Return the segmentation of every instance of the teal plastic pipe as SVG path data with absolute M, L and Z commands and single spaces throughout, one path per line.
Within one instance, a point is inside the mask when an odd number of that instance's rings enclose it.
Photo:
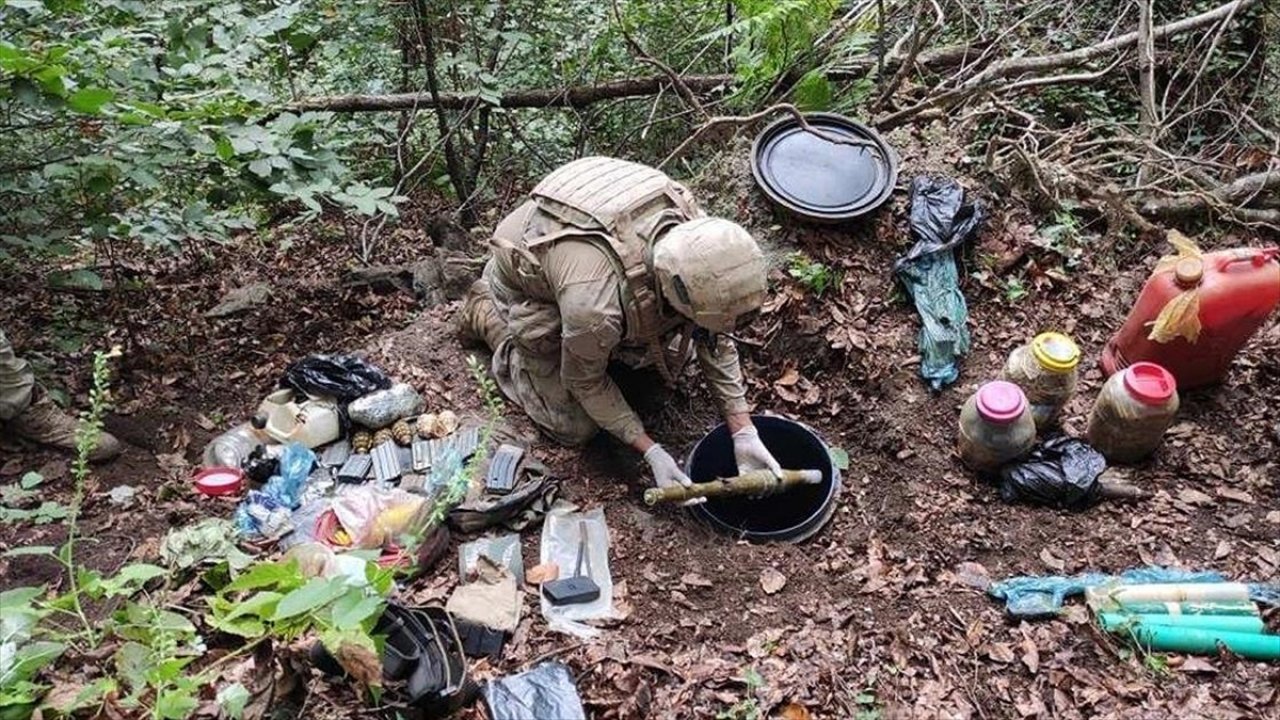
M 1131 637 L 1138 643 L 1151 651 L 1199 654 L 1216 654 L 1219 642 L 1235 654 L 1248 659 L 1270 661 L 1280 660 L 1280 635 L 1272 635 L 1144 624 L 1136 622 L 1122 626 L 1118 631 Z
M 1170 615 L 1174 616 L 1193 615 L 1259 616 L 1258 606 L 1250 601 L 1222 601 L 1220 602 L 1166 602 L 1136 603 L 1103 608 L 1104 611 L 1133 614 Z
M 1181 627 L 1199 629 L 1261 634 L 1265 627 L 1261 617 L 1245 616 L 1185 615 L 1131 614 L 1103 612 L 1099 614 L 1100 623 L 1105 630 L 1114 632 L 1128 624 L 1140 624 L 1152 626 Z

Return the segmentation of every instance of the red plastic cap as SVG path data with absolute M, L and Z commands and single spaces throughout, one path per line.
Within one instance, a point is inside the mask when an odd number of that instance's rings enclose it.
M 981 416 L 988 421 L 1003 424 L 1011 423 L 1015 420 L 1026 410 L 1027 402 L 1024 394 L 1018 385 L 1005 381 L 993 381 L 981 386 L 977 392 L 976 405 Z
M 242 487 L 246 476 L 241 469 L 232 467 L 211 467 L 200 471 L 193 478 L 196 490 L 203 494 L 210 496 L 220 496 L 236 494 Z
M 1164 404 L 1176 394 L 1176 380 L 1170 372 L 1158 364 L 1149 362 L 1136 362 L 1125 371 L 1124 384 L 1129 393 L 1140 402 L 1150 405 Z

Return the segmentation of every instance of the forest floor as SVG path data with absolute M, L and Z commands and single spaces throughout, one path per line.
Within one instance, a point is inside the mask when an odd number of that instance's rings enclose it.
M 528 593 L 523 620 L 499 665 L 477 667 L 480 677 L 508 673 L 550 656 L 570 665 L 592 718 L 721 718 L 1280 718 L 1280 668 L 1229 657 L 1143 656 L 1100 634 L 1077 603 L 1056 620 L 1010 623 L 1000 604 L 959 579 L 983 571 L 991 577 L 1122 570 L 1150 564 L 1217 570 L 1233 578 L 1267 580 L 1280 574 L 1280 327 L 1274 320 L 1246 348 L 1223 387 L 1183 394 L 1179 419 L 1154 460 L 1132 469 L 1129 478 L 1154 494 L 1139 505 L 1105 504 L 1077 513 L 1002 503 L 997 490 L 961 468 L 953 452 L 957 408 L 979 383 L 996 375 L 1008 351 L 1042 329 L 1070 332 L 1086 353 L 1079 389 L 1066 414 L 1064 429 L 1077 435 L 1101 382 L 1095 359 L 1164 246 L 1094 239 L 1067 269 L 1062 247 L 1046 248 L 1040 228 L 1051 223 L 1011 199 L 984 197 L 992 212 L 963 278 L 974 342 L 958 384 L 931 395 L 917 377 L 917 315 L 891 280 L 892 261 L 910 245 L 904 191 L 861 229 L 827 229 L 798 225 L 772 213 L 758 197 L 742 164 L 729 161 L 692 184 L 713 210 L 738 218 L 780 256 L 796 248 L 840 271 L 843 281 L 819 297 L 777 270 L 774 297 L 742 348 L 753 406 L 804 421 L 851 458 L 838 511 L 824 531 L 801 545 L 754 545 L 717 535 L 678 509 L 646 509 L 639 498 L 646 481 L 639 458 L 605 437 L 578 453 L 538 439 L 531 452 L 563 480 L 563 496 L 583 507 L 604 506 L 611 534 L 610 563 L 626 618 L 590 642 L 550 633 Z M 259 240 L 137 263 L 123 308 L 103 294 L 55 292 L 34 275 L 0 299 L 6 330 L 20 350 L 49 360 L 48 380 L 79 397 L 85 389 L 85 359 L 58 346 L 59 338 L 80 336 L 97 347 L 120 341 L 132 327 L 132 350 L 121 360 L 116 409 L 106 426 L 129 444 L 123 457 L 96 469 L 82 522 L 89 565 L 109 571 L 133 559 L 153 558 L 164 531 L 207 515 L 230 515 L 232 503 L 194 496 L 188 475 L 207 439 L 250 413 L 290 362 L 312 352 L 360 351 L 422 392 L 430 408 L 479 409 L 476 394 L 450 320 L 457 303 L 421 310 L 409 294 L 352 290 L 336 281 L 349 255 L 341 237 L 306 231 L 284 245 Z M 704 387 L 694 374 L 675 389 L 633 395 L 652 435 L 682 456 L 718 419 Z M 0 483 L 36 468 L 46 477 L 46 499 L 69 498 L 67 458 L 3 438 Z M 955 174 L 960 155 L 926 130 L 920 135 L 895 134 L 906 179 L 925 170 Z M 348 686 L 315 678 L 304 718 L 366 717 Z M 230 287 L 253 281 L 271 283 L 275 301 L 225 321 L 202 316 Z M 0 559 L 0 588 L 60 580 L 57 567 L 36 558 Z M 457 581 L 455 563 L 448 561 L 404 590 L 412 602 L 442 601 Z M 0 525 L 0 549 L 58 542 L 62 525 Z M 411 220 L 381 248 L 381 262 L 410 260 L 430 242 Z M 122 512 L 106 494 L 120 484 L 137 488 L 139 507 Z M 1206 249 L 1249 244 L 1252 238 L 1203 236 Z M 760 576 L 769 567 L 786 577 L 781 590 L 766 593 Z M 526 418 L 508 405 L 505 421 L 536 439 Z M 524 535 L 526 564 L 537 556 L 538 532 Z M 1011 292 L 1008 277 L 1021 277 L 1026 297 Z

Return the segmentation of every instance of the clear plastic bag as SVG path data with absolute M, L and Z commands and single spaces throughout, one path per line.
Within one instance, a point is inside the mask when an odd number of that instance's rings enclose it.
M 584 638 L 596 637 L 600 631 L 581 621 L 614 619 L 618 617 L 613 605 L 613 585 L 608 561 L 609 533 L 603 509 L 597 508 L 585 513 L 576 513 L 554 510 L 546 517 L 541 536 L 540 563 L 555 563 L 560 569 L 560 579 L 573 576 L 577 563 L 581 534 L 580 528 L 586 528 L 588 560 L 584 560 L 581 571 L 585 576 L 590 568 L 590 577 L 600 589 L 600 597 L 589 603 L 555 606 L 540 592 L 542 613 L 551 629 Z
M 414 531 L 421 520 L 426 504 L 425 498 L 399 489 L 382 489 L 367 485 L 350 488 L 333 500 L 332 509 L 345 530 L 350 536 L 354 547 L 368 549 L 379 548 L 403 535 Z

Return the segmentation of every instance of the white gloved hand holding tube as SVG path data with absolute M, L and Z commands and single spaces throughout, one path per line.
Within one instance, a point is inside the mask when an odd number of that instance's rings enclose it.
M 661 445 L 654 444 L 643 453 L 644 459 L 649 465 L 654 477 L 655 483 L 660 488 L 692 485 L 692 481 L 681 469 L 676 461 Z M 697 498 L 683 503 L 683 507 L 705 502 L 706 498 Z
M 758 430 L 754 425 L 748 424 L 732 434 L 734 453 L 739 475 L 758 470 L 770 470 L 776 477 L 781 478 L 782 468 L 778 462 L 764 445 L 759 436 Z

